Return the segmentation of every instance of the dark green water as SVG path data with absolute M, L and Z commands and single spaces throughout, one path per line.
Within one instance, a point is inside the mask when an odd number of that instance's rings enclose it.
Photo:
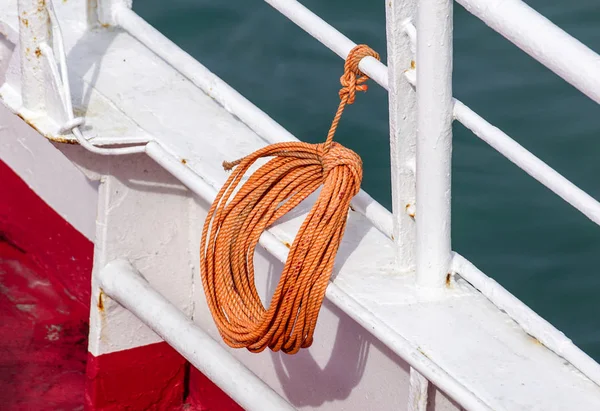
M 575 343 L 600 361 L 600 298 L 600 228 L 523 172 L 460 125 L 454 124 L 452 227 L 453 247 L 573 339 Z M 160 0 L 135 1 L 134 10 L 303 141 L 317 142 L 323 140 L 338 102 L 338 81 L 343 65 L 343 61 L 261 0 L 172 0 L 168 3 Z M 600 198 L 600 107 L 456 5 L 455 10 L 454 95 L 596 198 Z M 391 209 L 388 134 L 387 92 L 374 84 L 346 113 L 336 138 L 362 155 L 365 167 L 363 187 L 380 202 Z M 383 1 L 331 0 L 303 0 L 304 4 L 356 42 L 369 44 L 385 57 L 385 13 Z M 596 51 L 600 53 L 600 2 L 596 0 L 573 0 L 569 2 L 530 0 L 530 5 Z

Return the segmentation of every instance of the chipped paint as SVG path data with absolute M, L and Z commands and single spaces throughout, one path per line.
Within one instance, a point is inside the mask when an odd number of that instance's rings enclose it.
M 62 326 L 58 325 L 47 325 L 46 328 L 47 332 L 46 339 L 49 341 L 56 341 L 60 339 L 62 328 Z

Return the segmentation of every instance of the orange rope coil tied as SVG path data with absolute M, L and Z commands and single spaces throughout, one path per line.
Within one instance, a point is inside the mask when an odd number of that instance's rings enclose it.
M 341 79 L 340 103 L 325 142 L 320 144 L 298 142 L 280 143 L 267 146 L 239 160 L 222 163 L 226 170 L 233 170 L 211 206 L 203 228 L 200 250 L 201 273 L 204 290 L 211 313 L 223 339 L 229 346 L 259 352 L 268 347 L 274 351 L 280 350 L 292 354 L 311 345 L 318 315 L 333 268 L 335 257 L 344 233 L 351 199 L 359 192 L 362 176 L 362 161 L 356 153 L 332 141 L 345 106 L 354 102 L 356 91 L 366 91 L 368 77 L 358 70 L 358 63 L 367 55 L 379 59 L 379 55 L 365 45 L 358 45 L 348 54 Z M 318 198 L 302 224 L 290 248 L 287 260 L 268 309 L 264 307 L 255 286 L 253 256 L 261 234 L 278 219 L 298 205 L 322 185 Z M 234 194 L 244 175 L 257 160 L 264 157 L 273 157 L 250 176 Z

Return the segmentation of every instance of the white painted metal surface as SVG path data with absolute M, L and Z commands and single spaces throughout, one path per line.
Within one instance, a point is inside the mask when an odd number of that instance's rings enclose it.
M 457 253 L 453 253 L 451 268 L 452 272 L 458 274 L 476 288 L 500 309 L 505 311 L 513 319 L 528 333 L 557 354 L 569 362 L 597 384 L 600 385 L 600 366 L 561 332 L 538 315 L 531 309 L 492 279 L 476 268 L 473 264 Z
M 428 402 L 428 382 L 423 376 L 413 369 L 411 369 L 410 376 L 409 399 L 408 407 L 408 411 L 426 411 Z
M 395 353 L 405 360 L 412 366 L 425 375 L 441 389 L 457 401 L 470 409 L 487 409 L 477 398 L 456 380 L 450 377 L 420 352 L 417 348 L 374 315 L 367 311 L 350 296 L 334 283 L 330 283 L 326 291 L 326 298 L 331 301 L 338 307 L 376 337 Z M 148 154 L 209 204 L 213 201 L 216 195 L 216 188 L 212 187 L 188 168 L 177 161 L 156 143 L 148 143 L 147 149 Z M 284 237 L 279 237 L 268 231 L 261 236 L 259 241 L 260 245 L 282 263 L 286 261 L 289 249 L 283 244 L 291 242 L 287 233 L 280 233 Z M 424 388 L 418 387 L 419 392 Z
M 499 129 L 488 122 L 459 100 L 454 99 L 453 112 L 454 118 L 512 162 L 585 215 L 596 224 L 600 224 L 600 203 L 515 141 Z M 415 70 L 407 70 L 404 74 L 407 81 L 414 86 L 417 84 Z M 412 25 L 407 23 L 406 27 L 408 32 L 412 32 Z
M 102 289 L 111 297 L 133 313 L 159 335 L 242 407 L 249 411 L 282 411 L 295 409 L 227 351 L 190 319 L 152 287 L 127 261 L 117 260 L 106 265 L 99 274 Z
M 451 248 L 450 232 L 451 218 L 451 164 L 452 142 L 452 43 L 453 20 L 452 9 L 453 0 L 418 0 L 417 36 L 417 76 L 420 80 L 417 93 L 416 206 L 417 225 L 416 230 L 416 268 L 417 282 L 420 286 L 431 287 L 443 287 L 449 267 Z
M 596 53 L 576 39 L 558 27 L 521 0 L 456 0 L 469 11 L 524 51 L 554 72 L 596 102 L 600 104 L 600 59 Z
M 391 175 L 392 203 L 393 215 L 393 236 L 397 249 L 397 258 L 396 263 L 399 270 L 408 272 L 415 269 L 416 234 L 414 214 L 416 195 L 415 169 L 416 165 L 416 135 L 417 127 L 416 94 L 414 88 L 404 79 L 404 72 L 413 68 L 416 58 L 416 51 L 412 45 L 411 40 L 404 30 L 406 23 L 416 17 L 416 0 L 391 0 L 386 3 L 386 22 L 389 104 Z
M 95 179 L 89 180 L 62 152 L 55 146 L 8 109 L 0 103 L 0 159 L 24 180 L 31 189 L 35 192 L 62 217 L 87 238 L 93 242 L 95 235 L 95 222 L 98 199 L 98 183 Z M 77 152 L 81 155 L 85 154 L 81 148 L 73 146 L 68 148 L 70 152 Z
M 48 108 L 46 96 L 47 90 L 45 83 L 47 70 L 44 66 L 40 46 L 46 44 L 52 40 L 50 29 L 49 18 L 47 10 L 44 6 L 40 7 L 40 0 L 20 0 L 18 3 L 19 37 L 21 61 L 22 91 L 21 91 L 23 107 L 32 112 L 46 112 Z
M 108 25 L 117 25 L 116 17 L 117 10 L 121 8 L 132 9 L 132 0 L 95 0 L 97 7 L 97 16 L 99 24 Z
M 579 409 L 598 409 L 600 395 L 598 388 L 544 346 L 531 343 L 530 338 L 503 313 L 461 280 L 454 282 L 441 294 L 419 295 L 414 285 L 414 276 L 398 274 L 395 265 L 395 248 L 388 238 L 372 228 L 368 221 L 356 213 L 350 213 L 348 230 L 341 248 L 333 284 L 327 291 L 328 299 L 346 310 L 350 316 L 391 347 L 430 380 L 435 382 L 469 409 L 516 409 L 542 405 L 546 409 L 560 407 L 564 398 Z M 174 71 L 172 67 L 158 60 L 155 55 L 125 34 L 114 35 L 100 31 L 87 34 L 88 40 L 102 43 L 107 35 L 113 36 L 103 53 L 103 68 L 94 79 L 94 89 L 105 96 L 133 121 L 155 136 L 156 142 L 147 146 L 148 155 L 157 146 L 174 166 L 191 170 L 185 178 L 192 180 L 198 174 L 208 186 L 218 187 L 227 177 L 219 165 L 222 159 L 235 158 L 263 145 L 263 141 Z M 146 207 L 153 208 L 149 220 L 162 221 L 157 215 L 169 216 L 190 227 L 194 236 L 202 220 L 190 220 L 184 209 L 167 204 L 156 211 L 156 199 L 164 199 L 163 185 L 151 184 L 145 189 L 154 196 L 137 195 L 131 192 L 126 197 L 118 196 L 124 181 L 132 180 L 128 173 L 150 165 L 135 161 L 126 165 L 117 163 L 110 171 L 111 197 L 102 189 L 103 208 L 113 214 L 113 219 L 99 221 L 99 230 L 123 226 L 108 236 L 99 235 L 101 247 L 112 246 L 125 238 L 128 243 L 121 252 L 114 247 L 110 253 L 102 252 L 105 261 L 115 258 L 134 258 L 137 268 L 147 276 L 155 289 L 169 290 L 169 286 L 157 274 L 166 269 L 154 265 L 162 263 L 181 268 L 185 255 L 169 255 L 163 260 L 149 256 L 149 244 L 135 244 L 146 238 L 141 230 L 133 236 L 127 231 L 141 224 L 130 210 Z M 282 242 L 290 242 L 307 208 L 301 208 L 272 229 L 272 252 L 277 258 L 266 255 L 257 281 L 267 281 L 270 271 L 278 272 L 281 258 L 288 251 Z M 234 352 L 269 384 L 277 384 L 270 362 L 263 357 Z M 74 57 L 73 71 L 89 82 L 91 74 L 89 61 L 94 59 L 93 51 L 78 50 Z M 196 294 L 195 319 L 217 337 L 201 294 Z M 368 370 L 388 368 L 391 360 L 383 358 L 372 348 Z M 365 379 L 360 386 L 376 381 L 380 392 L 396 389 L 397 379 L 383 385 L 389 378 Z M 316 337 L 325 339 L 331 330 L 331 312 L 324 306 L 325 323 L 320 322 L 323 331 Z M 326 344 L 312 348 L 309 355 L 335 352 L 335 347 Z M 67 49 L 71 49 L 82 34 L 70 26 Z M 201 84 L 209 85 L 215 76 L 200 77 L 195 64 L 190 70 Z M 165 242 L 161 234 L 156 242 L 157 250 L 182 248 Z M 256 127 L 277 124 L 263 114 Z M 142 92 L 144 83 L 155 87 L 147 95 Z M 382 221 L 391 221 L 390 213 L 381 213 Z M 163 224 L 152 230 L 153 234 L 163 233 Z M 298 368 L 307 364 L 305 357 L 295 363 Z M 130 60 L 125 71 L 121 62 L 126 56 Z M 187 243 L 195 253 L 196 238 Z M 391 225 L 379 229 L 389 234 Z M 351 336 L 359 335 L 361 331 L 357 326 Z M 204 202 L 200 207 L 200 214 L 206 211 Z M 247 109 L 262 113 L 250 104 Z M 115 350 L 127 345 L 120 341 Z M 353 339 L 346 337 L 344 346 Z M 97 260 L 97 268 L 105 263 Z M 172 57 L 170 49 L 163 52 Z M 498 380 L 506 381 L 499 387 Z
M 396 247 L 396 268 L 402 272 L 412 272 L 415 268 L 416 236 L 415 214 L 416 206 L 416 181 L 415 177 L 416 157 L 417 112 L 416 107 L 416 94 L 414 89 L 404 76 L 405 71 L 414 69 L 416 57 L 416 48 L 404 27 L 416 17 L 417 5 L 416 0 L 391 0 L 386 3 L 386 25 L 389 101 L 391 176 L 393 231 L 392 238 Z M 411 366 L 408 405 L 409 410 L 424 411 L 427 406 L 428 381 Z
M 104 297 L 99 284 L 99 272 L 108 262 L 119 259 L 126 259 L 143 274 L 147 281 L 175 306 L 190 317 L 194 309 L 194 274 L 191 267 L 196 257 L 196 247 L 191 247 L 189 235 L 192 201 L 189 191 L 154 161 L 142 154 L 123 157 L 112 157 L 107 161 L 100 180 L 98 201 L 95 222 L 96 226 L 90 319 L 89 352 L 96 356 L 159 342 L 161 338 L 131 313 L 112 300 Z M 74 157 L 82 167 L 87 167 L 85 158 Z
M 298 141 L 297 138 L 245 98 L 192 57 L 176 45 L 132 11 L 126 8 L 117 8 L 116 20 L 121 27 L 134 37 L 175 68 L 209 96 L 222 105 L 228 112 L 232 113 L 251 129 L 270 143 L 289 141 Z M 382 232 L 387 232 L 392 223 L 390 216 L 386 209 L 365 192 L 361 190 L 351 202 L 354 209 L 364 215 Z M 381 72 L 381 76 L 387 75 L 387 68 L 381 63 L 373 59 Z

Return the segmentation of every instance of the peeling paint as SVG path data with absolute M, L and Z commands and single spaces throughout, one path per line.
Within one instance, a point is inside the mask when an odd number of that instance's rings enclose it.
M 46 339 L 49 341 L 56 341 L 60 339 L 60 334 L 62 330 L 62 326 L 58 325 L 49 325 L 45 327 L 47 331 Z
M 17 304 L 15 305 L 17 309 L 23 312 L 31 313 L 34 309 L 37 306 L 34 304 Z

